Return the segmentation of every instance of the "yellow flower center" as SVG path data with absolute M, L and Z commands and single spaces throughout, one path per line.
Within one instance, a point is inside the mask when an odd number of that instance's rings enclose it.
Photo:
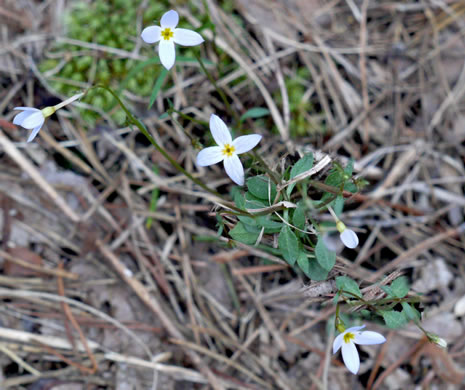
M 346 344 L 350 342 L 354 339 L 355 339 L 355 334 L 350 332 L 346 333 L 343 337 L 344 341 Z
M 172 28 L 165 28 L 165 29 L 161 31 L 161 35 L 164 40 L 169 40 L 173 37 L 174 33 L 171 29 Z
M 229 144 L 225 144 L 222 151 L 222 154 L 228 157 L 231 157 L 235 151 L 235 147 L 234 146 Z

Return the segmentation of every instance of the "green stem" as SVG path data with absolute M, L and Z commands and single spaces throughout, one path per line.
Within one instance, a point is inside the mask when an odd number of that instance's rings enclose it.
M 216 191 L 210 188 L 201 181 L 193 176 L 187 171 L 175 160 L 159 145 L 145 127 L 145 126 L 140 120 L 133 116 L 131 112 L 129 111 L 115 92 L 111 88 L 101 85 L 97 85 L 88 89 L 101 88 L 106 90 L 112 94 L 125 112 L 128 118 L 129 122 L 133 124 L 138 127 L 138 128 L 151 143 L 170 163 L 173 167 L 183 174 L 193 182 L 198 185 L 206 191 L 210 193 L 216 197 L 222 200 L 227 207 L 239 212 L 243 213 L 245 211 L 238 208 L 229 202 L 224 200 L 221 195 Z
M 194 55 L 199 63 L 203 71 L 206 75 L 208 79 L 211 83 L 223 101 L 230 115 L 234 117 L 236 124 L 240 124 L 240 119 L 238 115 L 232 108 L 225 94 L 221 88 L 219 88 L 215 80 L 212 76 L 211 74 L 205 66 L 201 58 L 197 52 L 194 52 Z
M 167 111 L 171 118 L 172 111 L 176 113 L 184 119 L 185 119 L 199 125 L 204 126 L 208 126 L 208 122 L 204 121 L 198 120 L 189 115 L 182 112 L 174 108 L 171 108 Z

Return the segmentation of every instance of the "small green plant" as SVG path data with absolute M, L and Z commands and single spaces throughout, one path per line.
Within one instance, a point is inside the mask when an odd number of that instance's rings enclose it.
M 159 55 L 136 65 L 132 60 L 126 60 L 105 54 L 92 56 L 71 43 L 57 47 L 56 55 L 42 63 L 41 69 L 55 88 L 64 95 L 70 94 L 79 86 L 86 90 L 55 106 L 42 109 L 18 107 L 21 112 L 14 119 L 14 123 L 32 131 L 28 141 L 35 137 L 48 117 L 57 110 L 79 99 L 86 99 L 93 105 L 139 130 L 162 156 L 178 171 L 207 193 L 210 199 L 219 206 L 217 216 L 218 236 L 227 236 L 230 247 L 239 244 L 254 246 L 277 257 L 304 278 L 320 281 L 333 277 L 338 248 L 331 243 L 330 234 L 334 232 L 339 235 L 338 240 L 349 249 L 356 248 L 360 240 L 355 232 L 347 227 L 341 219 L 346 200 L 364 188 L 367 182 L 353 176 L 353 160 L 344 165 L 326 156 L 316 162 L 313 153 L 305 153 L 296 160 L 287 157 L 278 168 L 270 167 L 260 154 L 252 151 L 263 139 L 259 134 L 243 134 L 243 124 L 259 121 L 270 113 L 265 107 L 253 107 L 241 115 L 236 112 L 195 48 L 182 49 L 186 57 L 176 56 L 175 45 L 196 46 L 204 41 L 198 32 L 178 26 L 179 16 L 176 11 L 164 12 L 163 2 L 150 6 L 144 17 L 144 24 L 151 25 L 143 30 L 142 39 L 148 43 L 159 43 Z M 180 60 L 196 60 L 223 103 L 233 123 L 228 125 L 214 113 L 210 118 L 210 131 L 215 144 L 202 149 L 197 155 L 196 164 L 200 168 L 223 162 L 226 173 L 235 184 L 229 195 L 212 189 L 195 175 L 188 171 L 161 146 L 121 98 L 123 90 L 136 92 L 144 96 L 150 96 L 149 109 L 175 63 L 176 58 Z M 341 313 L 341 307 L 350 307 L 354 317 L 375 322 L 392 329 L 397 329 L 413 321 L 430 341 L 444 347 L 445 341 L 421 328 L 420 298 L 412 293 L 406 277 L 399 277 L 387 285 L 379 283 L 380 298 L 365 298 L 356 281 L 345 275 L 334 278 L 337 289 L 334 300 L 336 306 L 335 325 L 340 334 L 333 343 L 333 353 L 341 348 L 345 364 L 352 373 L 357 374 L 360 362 L 355 344 L 382 344 L 385 337 L 375 332 L 361 330 L 363 326 L 345 328 L 350 318 Z M 98 1 L 87 3 L 76 3 L 69 16 L 70 36 L 97 45 L 131 51 L 134 47 L 134 22 L 137 6 L 128 0 Z M 205 122 L 171 108 L 165 114 L 170 115 L 174 112 L 197 126 L 205 126 Z M 155 210 L 159 196 L 159 189 L 154 189 L 150 207 Z M 291 93 L 292 105 L 301 98 L 302 91 Z M 196 145 L 201 143 L 186 131 Z M 247 177 L 239 155 L 245 163 L 248 173 Z M 213 143 L 207 134 L 205 138 L 206 143 Z M 93 120 L 101 119 L 93 112 Z M 297 122 L 296 127 L 297 134 L 301 131 Z M 206 17 L 204 25 L 211 25 Z M 147 227 L 151 226 L 151 220 L 147 220 Z M 160 20 L 153 26 L 153 19 Z M 229 126 L 236 137 L 232 137 Z

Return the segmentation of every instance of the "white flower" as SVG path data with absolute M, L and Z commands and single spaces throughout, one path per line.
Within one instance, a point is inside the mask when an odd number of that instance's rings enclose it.
M 175 59 L 175 43 L 185 46 L 193 46 L 201 44 L 204 40 L 201 35 L 194 31 L 181 28 L 176 28 L 179 20 L 179 16 L 177 12 L 173 10 L 170 10 L 163 15 L 160 22 L 161 27 L 157 26 L 151 26 L 144 29 L 141 34 L 142 39 L 147 43 L 154 43 L 159 42 L 159 52 L 160 60 L 164 67 L 169 70 L 174 65 Z
M 49 117 L 59 109 L 69 104 L 82 97 L 85 93 L 79 93 L 64 101 L 54 106 L 45 107 L 44 109 L 40 110 L 35 108 L 27 107 L 15 107 L 14 110 L 22 110 L 22 112 L 16 115 L 13 120 L 13 124 L 21 126 L 32 131 L 27 140 L 27 142 L 31 142 L 36 136 L 45 122 L 45 118 Z
M 45 117 L 42 111 L 38 109 L 34 108 L 26 107 L 15 107 L 14 110 L 22 110 L 22 112 L 16 115 L 13 121 L 13 124 L 21 126 L 32 131 L 27 140 L 27 142 L 31 142 L 36 136 L 40 130 L 45 121 Z
M 437 345 L 442 348 L 446 349 L 448 344 L 446 340 L 432 333 L 427 332 L 426 335 L 428 337 L 429 341 Z
M 229 176 L 237 185 L 244 185 L 244 169 L 237 155 L 247 152 L 254 148 L 260 141 L 262 136 L 257 134 L 242 136 L 238 137 L 233 141 L 230 133 L 225 123 L 217 116 L 212 114 L 210 118 L 210 130 L 214 139 L 218 146 L 208 147 L 200 151 L 197 157 L 197 165 L 202 166 L 208 166 L 223 161 L 226 172 Z
M 360 361 L 358 352 L 355 344 L 364 345 L 382 344 L 386 341 L 385 337 L 376 332 L 370 331 L 359 331 L 366 326 L 362 326 L 352 327 L 337 336 L 333 343 L 333 355 L 342 347 L 342 356 L 344 363 L 350 372 L 357 375 L 360 365 Z
M 359 243 L 359 240 L 357 235 L 353 230 L 349 229 L 346 228 L 345 224 L 341 221 L 340 220 L 336 223 L 336 227 L 340 234 L 340 238 L 344 245 L 349 248 L 353 249 L 357 247 Z

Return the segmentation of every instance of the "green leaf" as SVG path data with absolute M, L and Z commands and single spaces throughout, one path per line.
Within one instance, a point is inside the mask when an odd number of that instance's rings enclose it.
M 402 302 L 401 304 L 403 308 L 403 312 L 406 318 L 415 322 L 419 321 L 421 318 L 421 316 L 419 312 L 407 302 Z
M 152 91 L 148 108 L 149 109 L 152 107 L 163 84 L 168 74 L 168 71 L 164 68 L 163 68 L 158 78 L 157 79 Z
M 272 220 L 270 216 L 266 215 L 267 216 L 260 216 L 256 217 L 256 222 L 257 226 L 264 227 L 265 229 L 265 233 L 269 234 L 271 233 L 275 233 L 279 232 L 282 228 L 282 222 Z
M 325 184 L 330 185 L 328 186 L 339 187 L 340 186 L 343 180 L 341 173 L 338 171 L 334 171 L 328 175 L 325 181 Z
M 247 180 L 247 184 L 249 192 L 257 198 L 273 202 L 276 196 L 276 185 L 267 177 L 263 175 L 259 175 L 261 176 L 256 176 L 251 178 Z
M 344 173 L 349 176 L 352 176 L 353 172 L 354 159 L 352 158 L 350 158 L 345 168 L 344 169 Z
M 395 295 L 393 291 L 390 286 L 380 286 L 381 289 L 386 293 L 388 298 L 391 297 L 395 297 Z
M 281 230 L 278 239 L 278 245 L 282 255 L 287 262 L 292 266 L 294 265 L 299 255 L 300 247 L 300 243 L 298 239 L 291 229 L 286 225 L 284 225 Z
M 241 191 L 236 188 L 238 187 L 234 187 L 232 193 L 232 195 L 235 205 L 239 208 L 243 210 L 245 210 L 245 201 L 246 203 L 244 196 L 241 192 Z
M 329 271 L 333 268 L 336 261 L 336 253 L 332 251 L 328 250 L 326 246 L 323 241 L 322 236 L 319 236 L 317 244 L 315 248 L 315 256 L 317 260 L 319 265 L 325 270 Z
M 245 208 L 248 209 L 257 209 L 264 208 L 269 206 L 269 202 L 267 200 L 261 199 L 255 196 L 249 191 L 247 191 L 244 196 L 245 200 Z
M 233 239 L 243 243 L 246 244 L 251 245 L 255 244 L 259 236 L 260 232 L 260 231 L 253 232 L 249 231 L 251 227 L 246 228 L 244 224 L 242 222 L 238 222 L 236 226 L 229 232 L 229 234 Z
M 335 170 L 330 173 L 327 177 L 324 184 L 334 187 L 336 188 L 334 189 L 339 191 L 341 185 L 343 181 L 342 173 L 338 170 Z M 325 192 L 321 198 L 320 203 L 324 204 L 330 200 L 330 199 L 334 198 L 331 202 L 327 203 L 327 206 L 330 206 L 334 208 L 335 204 L 337 198 L 335 194 L 329 192 Z
M 354 280 L 346 276 L 341 276 L 336 278 L 336 285 L 338 288 L 353 294 L 354 295 L 360 297 L 362 297 L 362 295 L 358 285 L 357 284 Z
M 264 201 L 253 196 L 250 192 L 246 192 L 244 196 L 240 191 L 234 192 L 234 198 L 236 205 L 242 209 L 257 209 L 267 207 L 267 205 Z M 258 217 L 239 216 L 238 219 L 244 223 L 244 224 L 256 227 L 259 225 Z M 279 232 L 281 226 L 279 228 L 274 232 Z
M 338 195 L 334 202 L 333 203 L 333 209 L 336 215 L 338 216 L 342 213 L 344 205 L 344 198 L 342 195 Z
M 400 298 L 402 298 L 406 296 L 409 291 L 409 286 L 407 278 L 408 277 L 402 276 L 393 281 L 390 286 L 393 293 L 395 297 Z
M 306 221 L 305 214 L 305 207 L 304 202 L 301 201 L 297 203 L 297 207 L 294 209 L 293 214 L 292 222 L 295 227 L 301 230 L 304 230 L 305 226 L 305 219 Z
M 400 328 L 406 324 L 407 320 L 403 312 L 392 311 L 388 311 L 383 313 L 383 318 L 386 324 L 389 328 L 396 329 Z
M 352 193 L 357 193 L 359 190 L 355 184 L 351 181 L 347 181 L 344 186 L 344 190 L 348 191 Z
M 326 280 L 328 273 L 329 272 L 321 267 L 315 259 L 309 259 L 306 254 L 303 250 L 299 255 L 297 261 L 299 268 L 303 271 L 306 276 L 312 280 L 321 281 Z
M 291 170 L 290 175 L 290 179 L 292 179 L 300 174 L 301 174 L 311 169 L 313 165 L 314 160 L 313 153 L 309 153 L 305 155 L 295 163 Z M 291 194 L 294 187 L 295 187 L 296 183 L 293 183 L 287 187 L 287 194 L 289 195 Z
M 216 226 L 218 227 L 217 236 L 218 237 L 220 237 L 221 236 L 224 229 L 224 222 L 223 217 L 219 214 L 216 215 L 217 222 Z
M 261 230 L 262 229 L 258 227 L 255 219 L 251 218 L 249 218 L 251 221 L 251 223 L 248 223 L 241 220 L 241 221 L 243 224 L 244 229 L 248 232 L 252 234 L 259 233 Z
M 240 122 L 242 122 L 247 119 L 250 118 L 258 118 L 263 117 L 269 115 L 270 111 L 266 108 L 262 107 L 255 107 L 250 109 L 246 112 L 240 117 Z

